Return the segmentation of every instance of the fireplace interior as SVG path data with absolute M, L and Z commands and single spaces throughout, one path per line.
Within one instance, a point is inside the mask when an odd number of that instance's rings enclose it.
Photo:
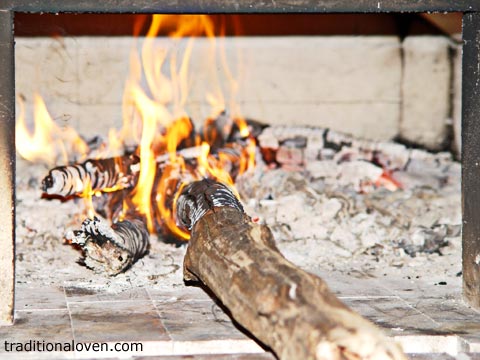
M 480 351 L 479 312 L 462 301 L 461 100 L 461 14 L 319 14 L 176 16 L 157 17 L 160 30 L 151 38 L 152 15 L 44 14 L 17 13 L 15 17 L 15 80 L 17 109 L 15 325 L 0 327 L 0 338 L 25 343 L 32 339 L 46 342 L 111 343 L 142 343 L 142 350 L 130 348 L 116 356 L 211 359 L 275 359 L 274 355 L 233 320 L 217 298 L 200 286 L 185 286 L 181 270 L 188 242 L 159 230 L 150 236 L 150 251 L 125 271 L 113 276 L 87 268 L 68 234 L 80 228 L 89 208 L 84 197 L 46 197 L 41 183 L 51 168 L 98 157 L 118 156 L 111 144 L 117 140 L 123 152 L 138 144 L 130 138 L 119 138 L 126 119 L 139 117 L 127 90 L 134 80 L 148 98 L 160 102 L 173 120 L 187 115 L 200 134 L 207 118 L 213 120 L 220 137 L 233 138 L 221 134 L 225 123 L 237 125 L 236 119 L 247 119 L 253 146 L 245 145 L 255 156 L 255 166 L 236 176 L 235 186 L 248 216 L 270 228 L 283 255 L 300 268 L 320 276 L 343 302 L 376 324 L 399 343 L 411 358 L 460 358 Z M 186 23 L 209 23 L 195 38 L 177 36 L 182 16 Z M 39 129 L 36 117 L 49 120 L 43 125 L 51 137 L 40 146 L 32 134 Z M 100 195 L 91 201 L 97 214 L 112 210 Z M 77 358 L 110 357 L 108 352 L 75 351 Z M 80 153 L 69 129 L 73 129 L 88 146 L 88 153 Z M 65 353 L 35 352 L 31 358 L 69 358 Z M 149 67 L 166 84 L 153 82 L 143 73 Z M 20 354 L 3 350 L 0 355 L 14 358 Z M 53 152 L 37 155 L 51 143 Z M 210 25 L 216 37 L 207 37 Z M 154 63 L 164 55 L 165 62 Z

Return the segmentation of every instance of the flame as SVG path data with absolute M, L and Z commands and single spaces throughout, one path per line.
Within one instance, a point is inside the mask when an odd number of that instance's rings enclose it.
M 194 37 L 204 35 L 209 39 L 210 50 L 208 54 L 211 67 L 213 90 L 207 94 L 207 101 L 219 103 L 211 107 L 216 111 L 224 110 L 225 103 L 217 75 L 217 61 L 214 25 L 210 17 L 203 15 L 154 15 L 139 55 L 135 47 L 131 55 L 131 69 L 124 93 L 124 135 L 137 137 L 140 143 L 140 173 L 133 199 L 135 210 L 145 216 L 150 231 L 154 230 L 155 211 L 159 213 L 161 220 L 173 233 L 182 238 L 188 238 L 188 234 L 179 229 L 176 224 L 174 209 L 179 190 L 184 184 L 178 184 L 174 179 L 187 177 L 193 180 L 203 176 L 210 176 L 233 185 L 233 181 L 227 172 L 220 169 L 222 162 L 208 155 L 209 149 L 208 144 L 203 145 L 199 171 L 185 168 L 185 161 L 177 153 L 177 146 L 192 133 L 192 127 L 185 110 L 185 106 L 190 88 L 190 78 L 189 69 Z M 157 148 L 168 152 L 169 164 L 161 170 L 162 174 L 156 174 L 158 170 L 155 161 Z M 159 32 L 166 29 L 171 39 L 171 49 L 159 47 L 155 38 Z M 182 51 L 177 42 L 184 37 L 188 37 Z M 153 189 L 156 194 L 153 209 L 151 200 Z M 154 189 L 155 178 L 160 175 L 160 179 Z M 165 138 L 153 136 L 159 133 L 165 134 Z M 147 84 L 147 89 L 142 89 L 142 84 Z
M 190 235 L 176 225 L 176 202 L 184 186 L 189 182 L 206 177 L 213 178 L 229 185 L 234 189 L 234 182 L 229 171 L 233 169 L 240 174 L 254 166 L 255 142 L 251 139 L 249 129 L 235 100 L 238 90 L 238 82 L 232 69 L 228 66 L 223 44 L 217 40 L 224 38 L 224 24 L 217 35 L 213 20 L 208 15 L 154 15 L 151 19 L 151 24 L 142 44 L 137 39 L 130 54 L 130 70 L 125 83 L 122 107 L 123 126 L 121 130 L 110 129 L 108 136 L 108 145 L 98 156 L 117 154 L 128 145 L 137 145 L 135 152 L 140 157 L 140 170 L 137 183 L 132 192 L 132 197 L 123 200 L 123 211 L 117 216 L 121 219 L 131 213 L 142 215 L 150 231 L 154 232 L 158 226 L 166 226 L 177 238 L 188 239 Z M 20 100 L 20 111 L 17 127 L 17 143 L 20 155 L 33 160 L 40 160 L 52 165 L 58 154 L 62 154 L 64 163 L 68 162 L 67 154 L 78 153 L 84 156 L 89 148 L 72 129 L 58 127 L 50 116 L 42 99 L 35 95 L 35 132 L 30 134 L 25 123 L 24 103 Z M 211 107 L 211 121 L 228 108 L 232 117 L 217 131 L 214 124 L 211 138 L 205 138 L 206 142 L 201 143 L 199 134 L 194 136 L 193 124 L 188 115 L 186 105 L 193 81 L 190 66 L 194 41 L 197 36 L 205 36 L 209 48 L 206 61 L 210 66 L 204 70 L 208 77 L 209 88 L 204 96 Z M 222 131 L 227 135 L 233 128 L 237 129 L 245 146 L 237 144 L 226 150 L 215 148 L 215 154 L 210 153 L 210 148 Z M 82 195 L 89 218 L 95 215 L 91 197 L 97 195 L 92 189 L 91 183 L 86 182 Z M 135 24 L 134 33 L 137 37 L 145 23 L 146 17 L 142 17 Z M 169 40 L 157 40 L 158 33 L 168 34 Z M 190 149 L 189 153 L 178 151 L 178 147 Z M 218 78 L 222 74 L 227 79 L 226 83 Z M 103 191 L 116 191 L 112 188 Z
M 149 29 L 141 50 L 141 59 L 134 50 L 131 55 L 131 70 L 124 93 L 124 128 L 128 134 L 136 134 L 132 130 L 138 128 L 135 120 L 139 120 L 141 129 L 140 144 L 140 170 L 139 179 L 134 193 L 133 202 L 137 211 L 145 216 L 149 230 L 154 231 L 154 215 L 152 207 L 151 196 L 157 169 L 154 149 L 166 147 L 172 163 L 176 162 L 176 148 L 181 139 L 187 136 L 192 131 L 188 127 L 174 125 L 171 130 L 167 130 L 174 122 L 176 116 L 185 117 L 183 106 L 187 98 L 188 88 L 188 68 L 191 52 L 192 42 L 189 41 L 179 68 L 177 62 L 177 53 L 155 46 L 155 38 L 163 24 L 167 24 L 179 16 L 167 15 L 154 15 Z M 178 38 L 189 32 L 192 23 L 186 19 L 179 23 L 179 27 L 172 36 Z M 162 71 L 169 54 L 170 56 L 170 78 Z M 166 140 L 155 135 L 166 131 L 168 135 Z M 142 74 L 148 87 L 147 91 L 142 88 Z M 134 116 L 130 116 L 133 108 Z M 173 107 L 173 114 L 169 106 Z M 181 125 L 186 123 L 182 120 Z
M 82 159 L 88 151 L 88 146 L 78 135 L 73 128 L 67 127 L 60 128 L 53 120 L 48 111 L 44 101 L 39 94 L 34 94 L 34 130 L 32 134 L 28 129 L 25 118 L 25 106 L 23 98 L 19 97 L 18 101 L 19 105 L 19 113 L 16 124 L 16 141 L 18 153 L 25 159 L 33 162 L 37 161 L 42 162 L 50 166 L 54 165 L 59 161 L 68 162 L 69 156 L 74 156 L 78 159 Z
M 177 154 L 177 148 L 181 141 L 187 138 L 191 134 L 193 129 L 190 120 L 187 118 L 182 118 L 179 120 L 175 121 L 173 125 L 168 129 L 167 136 L 167 150 L 170 157 L 170 162 L 175 163 L 178 157 Z
M 182 190 L 186 183 L 182 183 L 178 185 L 178 180 L 183 171 L 181 166 L 178 164 L 173 164 L 165 168 L 157 187 L 155 202 L 158 208 L 159 213 L 163 219 L 164 223 L 173 234 L 182 239 L 187 240 L 190 238 L 190 234 L 178 227 L 175 217 L 177 200 L 180 195 Z
M 88 178 L 86 179 L 85 180 L 84 189 L 80 197 L 82 197 L 84 201 L 85 210 L 84 210 L 86 215 L 89 219 L 93 219 L 96 214 L 95 210 L 94 209 L 92 198 L 93 195 L 99 196 L 101 194 L 95 194 L 95 193 L 92 189 L 91 182 L 89 178 Z
M 221 157 L 218 161 L 214 156 L 210 155 L 210 144 L 203 142 L 201 145 L 201 154 L 198 158 L 199 167 L 198 170 L 203 177 L 211 177 L 217 180 L 226 184 L 230 185 L 234 191 L 236 196 L 239 197 L 239 195 L 234 186 L 234 182 L 229 173 L 225 169 L 222 165 Z

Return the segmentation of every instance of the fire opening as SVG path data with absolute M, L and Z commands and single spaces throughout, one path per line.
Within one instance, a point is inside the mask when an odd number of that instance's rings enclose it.
M 349 137 L 340 137 L 332 131 L 292 128 L 272 129 L 262 134 L 261 146 L 263 158 L 273 157 L 269 168 L 277 167 L 276 171 L 255 174 L 251 179 L 251 184 L 238 184 L 242 195 L 250 191 L 250 207 L 263 210 L 258 221 L 278 224 L 272 227 L 280 237 L 281 246 L 292 254 L 300 242 L 314 242 L 308 249 L 309 256 L 300 262 L 306 267 L 315 267 L 320 258 L 332 268 L 348 271 L 343 263 L 348 261 L 348 270 L 360 258 L 368 257 L 369 261 L 362 263 L 362 271 L 374 271 L 375 266 L 392 271 L 408 272 L 409 277 L 415 278 L 409 264 L 423 267 L 422 259 L 435 259 L 439 252 L 449 254 L 458 236 L 459 227 L 454 217 L 431 222 L 426 213 L 438 214 L 438 208 L 450 209 L 445 198 L 456 194 L 452 189 L 458 167 L 442 154 L 433 155 L 396 146 L 390 148 L 391 152 L 375 143 L 372 147 Z M 167 149 L 154 159 L 155 163 L 173 163 L 160 179 L 158 184 L 172 189 L 177 175 L 183 172 L 189 161 L 199 164 L 198 171 L 202 177 L 210 167 L 209 159 L 214 140 L 200 130 L 200 139 L 208 138 L 207 144 L 180 135 L 181 140 L 158 144 L 153 141 L 151 146 Z M 121 147 L 126 146 L 128 156 L 133 156 L 130 163 L 123 157 L 123 152 L 100 156 L 102 160 L 115 159 L 108 165 L 121 170 L 125 177 L 106 182 L 113 190 L 134 194 L 129 181 L 139 176 L 141 152 L 132 148 L 134 141 L 124 144 L 118 131 L 112 131 L 111 145 L 117 140 Z M 115 199 L 118 220 L 128 229 L 130 220 L 123 218 L 138 209 L 129 198 Z M 78 156 L 77 169 L 95 176 L 95 169 L 101 165 Z M 148 111 L 136 114 L 138 123 L 126 132 L 141 143 L 142 116 L 151 116 Z M 175 197 L 168 199 L 164 196 L 149 209 L 154 215 L 162 205 L 168 212 L 175 203 Z M 427 199 L 436 204 L 423 213 L 414 207 L 418 199 Z M 182 113 L 171 122 L 176 127 L 191 126 L 191 120 Z M 321 158 L 311 156 L 312 145 L 320 139 L 324 140 Z M 92 180 L 84 184 L 86 199 L 93 193 L 100 195 Z M 215 107 L 213 127 L 217 131 L 223 115 L 218 113 L 222 107 Z M 227 156 L 214 156 L 210 161 L 230 164 L 231 153 L 227 151 Z M 392 157 L 397 167 L 408 159 L 407 175 L 391 167 Z M 86 143 L 100 153 L 103 146 L 87 140 Z M 422 185 L 413 185 L 412 174 L 420 175 Z M 327 162 L 334 170 L 330 177 L 324 166 Z M 332 191 L 333 180 L 340 185 L 340 191 Z M 252 189 L 261 180 L 270 185 Z M 182 103 L 179 89 L 172 97 Z M 403 190 L 414 196 L 405 202 Z M 386 239 L 398 238 L 400 243 L 390 244 Z M 418 256 L 409 262 L 405 259 L 407 255 Z M 137 113 L 133 101 L 129 113 Z M 157 124 L 162 134 L 169 131 Z M 153 96 L 147 91 L 146 104 Z M 445 281 L 436 280 L 435 285 L 444 285 Z M 155 279 L 163 275 L 154 274 L 148 280 Z M 185 61 L 177 60 L 178 70 Z M 103 197 L 94 195 L 92 203 Z M 283 170 L 302 171 L 284 174 Z M 288 194 L 281 193 L 280 189 L 288 189 Z M 187 141 L 193 145 L 182 148 Z M 175 155 L 168 150 L 176 147 Z M 301 177 L 308 173 L 308 181 Z M 454 199 L 452 208 L 458 208 Z M 210 98 L 213 105 L 217 97 Z M 354 191 L 347 187 L 353 183 Z M 394 252 L 388 254 L 390 245 Z M 382 158 L 387 152 L 391 157 Z M 147 157 L 148 162 L 153 163 L 151 157 Z M 358 178 L 353 179 L 352 174 L 357 174 Z M 332 228 L 330 220 L 336 224 Z M 120 227 L 112 230 L 120 232 Z

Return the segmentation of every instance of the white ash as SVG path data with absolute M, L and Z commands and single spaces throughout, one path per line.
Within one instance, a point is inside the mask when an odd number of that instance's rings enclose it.
M 137 287 L 146 287 L 154 289 L 175 288 L 183 287 L 183 273 L 181 267 L 186 250 L 185 246 L 178 247 L 159 241 L 155 236 L 151 236 L 151 244 L 150 253 L 138 261 L 126 272 L 120 274 L 113 278 L 103 275 L 96 274 L 84 266 L 77 264 L 82 254 L 71 246 L 64 243 L 64 236 L 69 230 L 77 229 L 84 219 L 82 199 L 66 201 L 41 199 L 40 180 L 49 170 L 42 166 L 32 165 L 18 158 L 17 160 L 16 217 L 16 278 L 17 284 L 72 286 L 87 289 L 105 291 L 114 293 Z
M 359 262 L 363 270 L 369 269 L 372 262 L 379 264 L 383 262 L 396 267 L 408 266 L 415 257 L 435 257 L 455 253 L 460 264 L 460 244 L 461 214 L 460 191 L 460 163 L 453 161 L 450 153 L 435 154 L 394 143 L 367 142 L 336 133 L 328 133 L 327 140 L 342 145 L 337 148 L 325 149 L 323 129 L 273 127 L 263 134 L 265 143 L 269 146 L 278 146 L 289 137 L 302 136 L 306 137 L 305 165 L 301 171 L 287 171 L 292 168 L 280 165 L 276 170 L 261 163 L 252 173 L 238 179 L 237 186 L 243 199 L 255 199 L 246 202 L 246 210 L 271 227 L 279 247 L 289 259 L 307 268 L 320 266 L 350 271 L 353 259 Z M 389 190 L 376 181 L 387 170 L 392 181 L 402 187 L 394 192 Z
M 364 159 L 366 151 L 344 146 L 341 162 L 336 158 L 340 152 L 332 149 L 317 149 L 322 143 L 321 130 L 304 129 L 301 134 L 308 138 L 305 167 L 300 171 L 292 172 L 281 168 L 271 169 L 260 161 L 255 170 L 241 176 L 237 183 L 247 213 L 270 226 L 280 249 L 290 260 L 309 271 L 332 270 L 348 273 L 362 272 L 375 275 L 392 272 L 421 274 L 428 262 L 430 271 L 454 277 L 461 268 L 461 248 L 460 165 L 447 154 L 431 154 L 392 143 L 373 144 L 363 143 L 363 148 L 384 148 L 382 163 L 390 163 L 392 178 L 401 183 L 402 189 L 393 192 L 371 184 L 364 193 L 366 176 L 360 177 L 352 170 L 351 177 L 345 175 L 344 169 L 366 166 L 365 174 L 380 172 Z M 181 266 L 186 248 L 163 243 L 152 236 L 150 253 L 132 266 L 128 271 L 113 278 L 99 275 L 76 263 L 81 254 L 70 246 L 63 243 L 63 238 L 69 229 L 79 228 L 84 216 L 82 199 L 66 201 L 40 199 L 40 181 L 48 171 L 47 167 L 35 166 L 17 159 L 17 282 L 66 285 L 116 292 L 135 287 L 143 286 L 160 289 L 184 286 Z

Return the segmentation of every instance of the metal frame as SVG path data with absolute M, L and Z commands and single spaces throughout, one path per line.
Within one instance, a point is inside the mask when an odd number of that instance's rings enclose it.
M 247 0 L 171 0 L 167 1 L 151 0 L 79 0 L 0 0 L 0 9 L 8 10 L 16 12 L 50 12 L 54 13 L 63 12 L 128 13 L 364 13 L 401 12 L 465 12 L 480 11 L 480 2 L 476 0 L 283 0 L 269 1 Z
M 0 72 L 0 196 L 0 324 L 4 323 L 8 324 L 13 322 L 14 300 L 14 273 L 15 267 L 14 258 L 15 236 L 15 212 L 14 207 L 15 193 L 15 99 L 14 76 L 14 55 L 13 32 L 13 12 L 0 10 L 0 69 L 5 69 Z
M 274 1 L 240 0 L 106 0 L 102 1 L 94 0 L 0 0 L 0 83 L 0 192 L 1 196 L 0 201 L 0 323 L 13 323 L 15 221 L 14 198 L 15 155 L 14 144 L 15 110 L 13 24 L 14 12 L 85 13 L 353 13 L 424 12 L 463 12 L 462 131 L 462 200 L 463 222 L 463 279 L 465 300 L 474 307 L 480 308 L 480 1 L 476 0 L 281 0 Z
M 463 292 L 465 300 L 474 307 L 480 308 L 480 12 L 465 13 L 463 17 L 463 44 L 462 67 L 462 212 L 462 258 L 463 280 Z

